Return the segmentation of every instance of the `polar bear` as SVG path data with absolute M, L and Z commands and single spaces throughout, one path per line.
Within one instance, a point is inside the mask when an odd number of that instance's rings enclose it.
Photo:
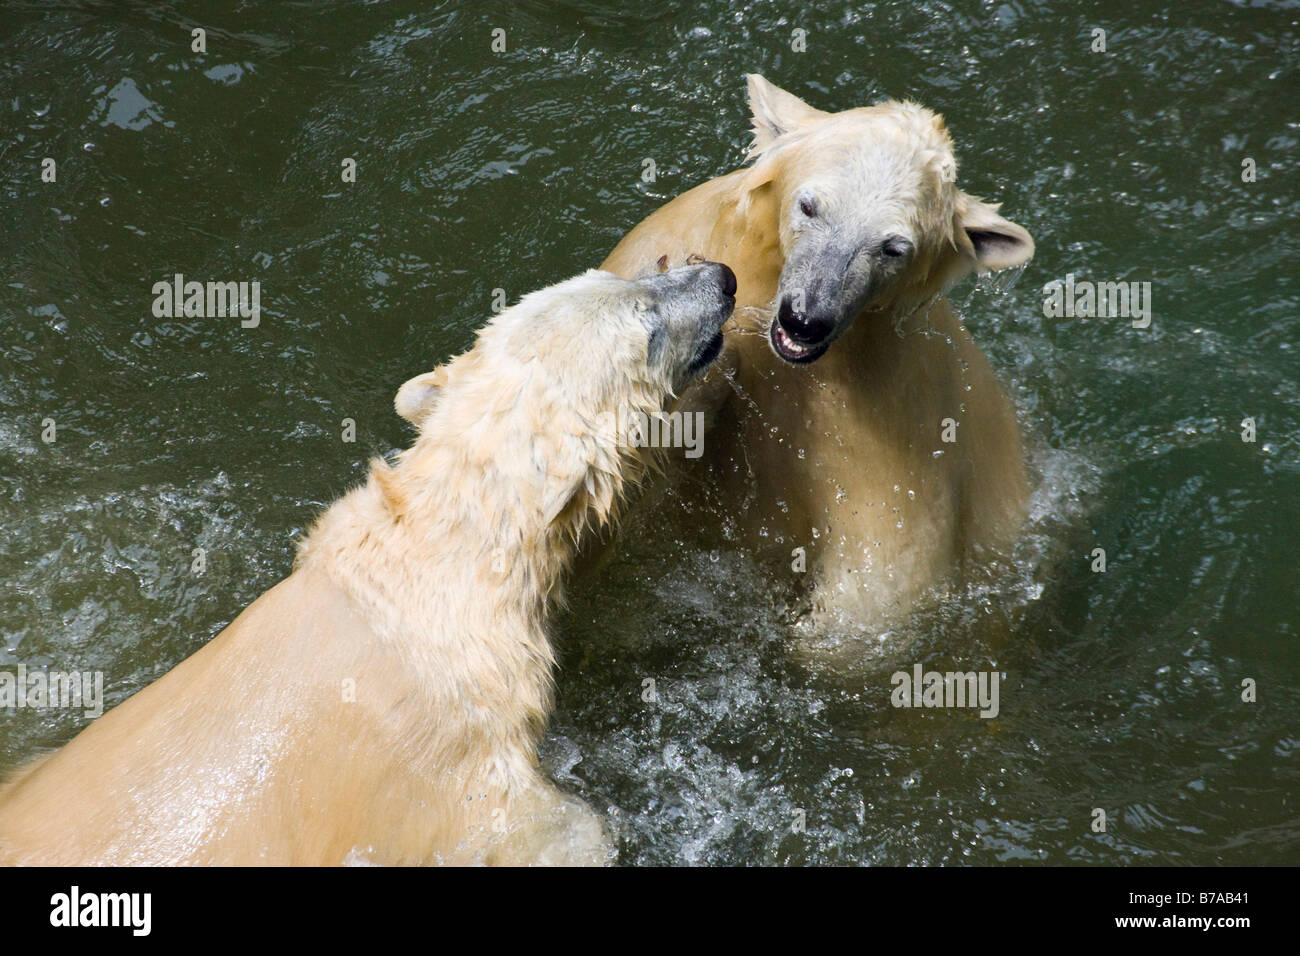
M 892 101 L 836 113 L 823 112 L 753 74 L 747 82 L 753 117 L 752 165 L 697 186 L 661 207 L 626 235 L 601 266 L 620 275 L 634 275 L 699 256 L 726 261 L 739 276 L 736 329 L 728 333 L 724 358 L 685 400 L 715 417 L 701 469 L 677 490 L 696 511 L 722 518 L 717 527 L 741 547 L 766 558 L 805 596 L 795 604 L 812 634 L 883 625 L 954 568 L 976 566 L 1014 541 L 1024 513 L 1027 485 L 1014 409 L 982 353 L 942 295 L 964 275 L 1022 266 L 1035 250 L 1029 233 L 957 187 L 953 144 L 941 117 L 916 104 Z
M 28 864 L 257 864 L 600 863 L 611 846 L 596 813 L 550 786 L 538 769 L 537 746 L 550 705 L 553 655 L 545 624 L 584 525 L 609 520 L 626 481 L 644 465 L 644 456 L 617 426 L 631 414 L 655 414 L 718 354 L 736 283 L 726 266 L 708 263 L 630 281 L 594 270 L 526 297 L 482 329 L 472 350 L 402 386 L 395 407 L 419 428 L 418 440 L 392 464 L 374 461 L 369 480 L 327 509 L 301 545 L 294 570 L 196 654 L 95 722 L 60 750 L 24 770 L 0 792 L 0 862 Z

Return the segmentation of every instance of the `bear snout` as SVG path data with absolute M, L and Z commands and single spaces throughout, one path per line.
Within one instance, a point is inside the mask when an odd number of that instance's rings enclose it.
M 820 344 L 833 332 L 836 321 L 835 316 L 808 309 L 795 312 L 789 295 L 782 297 L 778 311 L 777 320 L 788 337 L 800 345 L 809 346 Z
M 736 277 L 734 272 L 730 267 L 723 263 L 716 263 L 719 267 L 721 271 L 722 290 L 724 295 L 733 298 L 736 294 L 738 286 Z

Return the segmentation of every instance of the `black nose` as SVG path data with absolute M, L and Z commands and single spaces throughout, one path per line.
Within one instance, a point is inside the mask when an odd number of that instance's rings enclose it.
M 811 314 L 807 311 L 795 313 L 788 297 L 781 300 L 777 318 L 781 327 L 790 338 L 802 345 L 817 345 L 829 336 L 834 327 L 834 318 Z
M 717 263 L 721 271 L 722 289 L 724 295 L 731 296 L 735 295 L 738 287 L 736 277 L 732 269 L 725 264 L 721 263 Z

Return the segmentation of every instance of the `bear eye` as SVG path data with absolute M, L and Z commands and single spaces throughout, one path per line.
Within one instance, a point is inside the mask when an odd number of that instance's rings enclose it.
M 816 216 L 817 212 L 817 206 L 815 200 L 805 197 L 799 201 L 799 207 L 801 212 L 807 217 L 812 218 Z
M 897 258 L 907 255 L 910 250 L 911 244 L 904 238 L 900 236 L 891 236 L 884 240 L 881 247 L 882 254 L 891 258 Z

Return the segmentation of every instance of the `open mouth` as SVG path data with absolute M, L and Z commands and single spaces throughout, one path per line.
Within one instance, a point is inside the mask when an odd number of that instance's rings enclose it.
M 826 352 L 829 347 L 830 342 L 825 342 L 815 345 L 805 346 L 798 343 L 788 336 L 778 321 L 773 320 L 770 327 L 769 337 L 773 348 L 780 357 L 791 364 L 804 364 L 813 362 Z
M 690 363 L 690 367 L 693 372 L 698 371 L 708 366 L 720 355 L 724 341 L 724 334 L 719 330 L 715 336 L 702 346 Z

